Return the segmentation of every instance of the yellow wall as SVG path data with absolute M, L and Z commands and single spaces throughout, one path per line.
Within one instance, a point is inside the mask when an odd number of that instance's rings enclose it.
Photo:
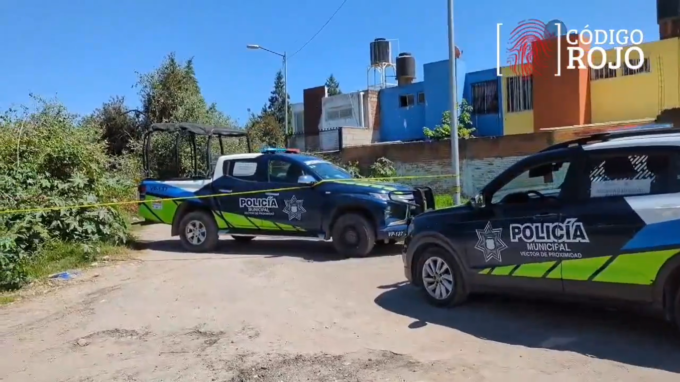
M 617 70 L 617 77 L 605 79 L 591 80 L 591 113 L 592 123 L 599 123 L 650 118 L 655 118 L 664 109 L 680 107 L 679 81 L 680 63 L 680 42 L 679 38 L 675 38 L 638 45 L 643 50 L 645 58 L 650 61 L 651 72 L 622 77 L 622 67 Z M 607 61 L 616 61 L 616 50 L 607 51 Z M 636 52 L 632 52 L 630 58 L 638 58 Z M 595 55 L 594 60 L 600 59 Z
M 517 76 L 513 71 L 511 66 L 501 67 L 501 73 L 503 78 L 502 83 L 502 89 L 503 111 L 504 119 L 503 123 L 504 129 L 504 135 L 508 135 L 532 133 L 534 132 L 534 125 L 533 110 L 509 113 L 507 109 L 507 78 Z

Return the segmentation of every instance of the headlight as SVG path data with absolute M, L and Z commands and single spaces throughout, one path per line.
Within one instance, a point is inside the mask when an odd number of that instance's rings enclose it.
M 369 194 L 374 197 L 385 201 L 389 201 L 390 199 L 388 194 L 374 193 Z
M 394 193 L 390 195 L 391 199 L 395 201 L 408 202 L 413 202 L 414 198 L 412 194 L 408 194 L 406 193 L 402 194 Z

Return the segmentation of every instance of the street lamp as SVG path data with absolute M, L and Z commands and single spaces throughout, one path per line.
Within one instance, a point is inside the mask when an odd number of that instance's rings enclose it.
M 282 57 L 283 61 L 284 73 L 284 103 L 285 113 L 284 111 L 285 118 L 284 122 L 285 126 L 285 131 L 287 137 L 289 132 L 288 130 L 289 126 L 288 121 L 288 104 L 287 81 L 287 56 L 286 52 L 280 53 L 268 49 L 256 44 L 248 44 L 246 49 L 257 50 L 262 50 L 276 55 Z
M 456 50 L 454 36 L 454 0 L 447 0 L 448 4 L 448 31 L 449 53 L 450 76 L 449 87 L 451 114 L 451 142 L 452 164 L 456 190 L 454 194 L 454 201 L 455 205 L 460 204 L 460 198 L 461 192 L 460 188 L 459 153 L 458 130 L 458 117 L 456 81 Z

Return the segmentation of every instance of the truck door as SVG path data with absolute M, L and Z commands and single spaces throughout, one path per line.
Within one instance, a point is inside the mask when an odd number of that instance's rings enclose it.
M 223 175 L 213 181 L 213 193 L 220 195 L 216 198 L 219 209 L 216 217 L 220 228 L 227 229 L 231 232 L 242 231 L 246 233 L 257 234 L 268 233 L 272 230 L 276 231 L 276 227 L 271 221 L 275 215 L 276 201 L 264 192 L 269 188 L 267 181 L 266 158 L 261 157 L 237 159 L 224 162 L 223 169 Z
M 680 249 L 676 222 L 680 215 L 679 204 L 677 200 L 678 184 L 677 169 L 673 169 L 677 155 L 671 147 L 646 147 L 641 147 L 600 150 L 588 154 L 586 176 L 579 193 L 579 199 L 571 211 L 573 217 L 583 222 L 591 244 L 583 254 L 583 259 L 563 262 L 563 276 L 565 292 L 571 295 L 592 297 L 634 302 L 651 302 L 653 298 L 653 286 L 657 275 L 664 263 L 677 254 Z
M 509 169 L 490 184 L 486 191 L 486 205 L 473 211 L 475 218 L 467 224 L 466 259 L 477 284 L 484 288 L 555 293 L 562 293 L 561 263 L 563 259 L 578 255 L 583 249 L 583 242 L 579 235 L 582 231 L 572 232 L 572 224 L 579 223 L 564 219 L 564 210 L 569 208 L 568 204 L 573 197 L 569 183 L 576 170 L 571 164 L 570 156 L 564 152 L 538 155 L 534 158 L 528 158 Z
M 298 183 L 299 176 L 312 174 L 305 173 L 302 165 L 288 158 L 279 156 L 269 158 L 267 165 L 268 188 L 278 190 L 271 193 L 276 199 L 279 208 L 275 210 L 274 221 L 282 227 L 292 227 L 302 235 L 316 236 L 321 230 L 322 219 L 321 212 L 321 194 L 313 187 Z

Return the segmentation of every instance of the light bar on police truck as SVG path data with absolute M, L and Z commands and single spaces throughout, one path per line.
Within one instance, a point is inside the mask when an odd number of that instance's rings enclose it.
M 265 148 L 261 150 L 261 153 L 265 154 L 286 153 L 292 153 L 299 154 L 300 150 L 299 149 L 291 148 Z

